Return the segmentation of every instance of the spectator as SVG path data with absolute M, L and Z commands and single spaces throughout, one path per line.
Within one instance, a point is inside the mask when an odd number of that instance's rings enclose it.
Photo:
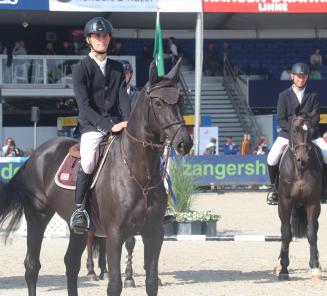
M 143 45 L 143 49 L 142 54 L 144 59 L 146 60 L 154 58 L 152 56 L 152 55 L 151 51 L 148 45 Z
M 27 53 L 25 46 L 25 44 L 23 40 L 19 40 L 15 42 L 15 45 L 12 51 L 12 55 L 14 56 L 19 55 L 26 55 Z
M 225 41 L 223 42 L 222 53 L 222 60 L 225 64 L 226 59 L 229 58 L 229 45 L 227 41 Z
M 7 137 L 6 145 L 4 145 L 1 149 L 1 156 L 4 157 L 13 157 L 22 156 L 23 154 L 23 153 L 16 145 L 14 141 L 10 136 L 8 139 Z
M 204 152 L 204 155 L 216 155 L 216 147 L 217 139 L 215 138 L 211 138 L 209 143 L 207 145 Z
M 133 74 L 133 68 L 131 64 L 127 61 L 123 61 L 124 72 L 125 74 L 125 79 L 127 87 L 127 92 L 130 98 L 131 108 L 131 110 L 133 110 L 139 96 L 139 92 L 137 88 L 135 86 L 131 85 L 131 81 Z
M 64 42 L 63 40 L 63 54 L 66 55 L 73 55 L 74 53 L 74 49 L 71 43 L 65 40 Z
M 326 143 L 327 143 L 327 133 L 326 131 L 323 135 L 323 138 Z
M 0 40 L 0 54 L 5 55 L 7 54 L 7 48 Z
M 178 49 L 176 44 L 176 40 L 175 37 L 169 37 L 168 41 L 169 49 L 169 57 L 171 58 L 172 66 L 175 65 L 178 59 Z
M 310 64 L 313 65 L 321 65 L 322 63 L 322 57 L 320 53 L 320 49 L 318 48 L 317 48 L 314 53 L 314 54 L 311 55 L 310 60 Z
M 291 75 L 291 67 L 289 64 L 287 67 L 281 74 L 280 80 L 292 80 Z
M 220 65 L 219 61 L 219 57 L 218 53 L 215 48 L 213 43 L 209 41 L 208 46 L 204 53 L 204 71 L 205 75 L 213 76 L 217 76 L 219 71 Z
M 55 55 L 56 53 L 55 54 L 54 46 L 52 42 L 47 42 L 46 46 L 43 52 L 44 55 Z
M 263 136 L 262 135 L 258 141 L 258 144 L 254 150 L 254 154 L 261 155 L 268 155 L 269 151 L 268 146 L 268 142 L 267 137 Z
M 320 72 L 316 69 L 317 68 L 313 66 L 310 68 L 310 72 L 309 79 L 312 80 L 321 80 L 321 76 Z
M 123 50 L 123 44 L 120 42 L 116 42 L 114 45 L 114 46 L 111 51 L 111 55 L 118 55 L 116 56 L 124 55 Z
M 250 141 L 251 137 L 250 134 L 244 134 L 244 137 L 242 143 L 241 142 L 240 153 L 242 155 L 247 155 L 251 154 L 251 145 Z
M 236 155 L 238 151 L 237 146 L 233 143 L 232 138 L 233 137 L 227 137 L 225 146 L 224 147 L 224 154 L 227 155 Z

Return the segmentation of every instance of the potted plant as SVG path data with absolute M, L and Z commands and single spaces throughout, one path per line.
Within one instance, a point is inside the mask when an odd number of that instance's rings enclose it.
M 219 220 L 220 219 L 220 215 L 217 214 L 210 211 L 205 211 L 207 212 L 202 212 L 202 217 L 201 222 L 202 220 L 202 234 L 209 236 L 216 236 L 217 232 L 217 223 Z
M 198 212 L 194 212 L 188 211 L 190 212 L 183 212 L 177 213 L 176 222 L 177 220 L 177 234 L 180 235 L 201 235 L 202 229 L 202 223 L 198 214 Z

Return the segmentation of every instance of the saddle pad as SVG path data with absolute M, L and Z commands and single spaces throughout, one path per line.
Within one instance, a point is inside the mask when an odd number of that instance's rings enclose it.
M 77 175 L 80 165 L 80 161 L 79 154 L 75 152 L 78 150 L 79 143 L 73 146 L 68 153 L 59 168 L 55 175 L 55 181 L 56 185 L 65 189 L 76 190 L 76 183 Z M 97 180 L 112 143 L 115 139 L 114 135 L 108 139 L 106 145 L 100 145 L 98 150 L 103 150 L 97 153 L 97 162 L 98 164 L 94 175 L 92 180 L 91 189 L 95 186 Z M 76 153 L 71 153 L 73 151 Z

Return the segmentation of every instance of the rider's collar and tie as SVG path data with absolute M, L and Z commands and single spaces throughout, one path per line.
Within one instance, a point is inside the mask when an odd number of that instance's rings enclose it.
M 107 61 L 108 58 L 106 57 L 103 61 L 99 61 L 90 51 L 89 56 L 89 57 L 95 61 L 99 67 L 101 71 L 103 74 L 104 76 L 105 74 L 105 69 Z

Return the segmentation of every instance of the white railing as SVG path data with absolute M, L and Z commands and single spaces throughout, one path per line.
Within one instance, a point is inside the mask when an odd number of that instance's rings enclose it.
M 64 87 L 71 86 L 72 82 L 72 66 L 77 63 L 86 56 L 44 55 L 25 55 L 13 56 L 11 63 L 8 59 L 7 55 L 0 55 L 0 85 L 10 85 L 17 86 L 21 84 L 28 85 L 48 85 L 46 86 L 54 85 L 61 85 Z M 115 56 L 110 58 L 117 60 L 128 60 L 132 65 L 134 69 L 134 76 L 132 82 L 135 86 L 135 75 L 136 71 L 135 58 L 134 56 Z

